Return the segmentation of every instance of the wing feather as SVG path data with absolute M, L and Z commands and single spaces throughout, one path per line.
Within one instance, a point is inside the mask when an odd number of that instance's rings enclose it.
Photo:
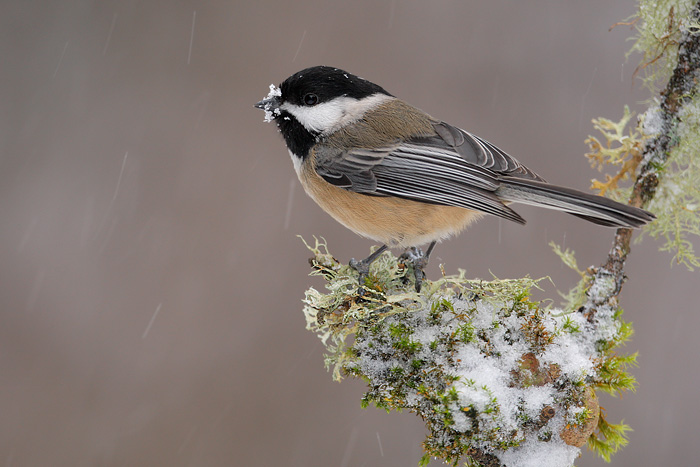
M 521 223 L 526 222 L 505 203 L 518 202 L 564 211 L 598 224 L 619 227 L 638 227 L 654 219 L 653 214 L 597 196 L 571 189 L 548 184 L 538 175 L 492 144 L 465 131 L 442 122 L 434 122 L 434 135 L 412 137 L 376 148 L 344 150 L 337 144 L 324 144 L 322 140 L 313 151 L 315 167 L 318 174 L 331 184 L 357 193 L 375 196 L 392 196 L 427 203 L 460 207 L 484 212 Z
M 523 219 L 501 201 L 495 192 L 501 186 L 500 177 L 507 176 L 541 181 L 541 178 L 504 152 L 487 142 L 465 131 L 442 122 L 435 122 L 435 135 L 415 137 L 376 148 L 358 148 L 347 151 L 320 142 L 315 150 L 315 167 L 318 174 L 333 185 L 359 193 L 378 196 L 393 196 L 428 203 L 462 207 L 488 213 L 524 224 Z

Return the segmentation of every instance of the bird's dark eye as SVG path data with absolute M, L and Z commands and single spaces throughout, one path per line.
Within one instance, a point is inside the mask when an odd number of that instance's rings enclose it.
M 311 93 L 304 95 L 303 100 L 304 104 L 308 106 L 313 106 L 317 104 L 318 102 L 318 96 L 312 93 Z

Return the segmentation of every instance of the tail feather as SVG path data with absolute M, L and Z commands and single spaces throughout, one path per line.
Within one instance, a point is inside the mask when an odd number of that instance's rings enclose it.
M 500 180 L 502 184 L 495 193 L 503 200 L 533 205 L 546 208 L 560 210 L 597 224 L 611 227 L 636 228 L 651 222 L 655 217 L 652 213 L 599 196 L 586 193 L 573 189 L 549 184 L 545 182 L 509 177 L 504 177 Z

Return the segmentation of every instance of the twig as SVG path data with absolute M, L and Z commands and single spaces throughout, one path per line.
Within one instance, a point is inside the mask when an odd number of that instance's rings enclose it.
M 665 88 L 661 93 L 660 117 L 663 122 L 662 131 L 646 145 L 638 177 L 635 182 L 629 204 L 638 207 L 646 207 L 654 197 L 659 183 L 659 167 L 663 167 L 668 161 L 670 152 L 679 142 L 672 136 L 679 122 L 678 111 L 698 92 L 700 72 L 700 36 L 686 31 L 682 35 L 679 47 L 678 62 Z M 587 295 L 588 299 L 581 310 L 592 322 L 597 307 L 606 305 L 616 307 L 619 294 L 626 279 L 624 272 L 624 264 L 630 251 L 631 229 L 618 229 L 611 249 L 604 265 L 591 271 L 592 281 Z M 700 1 L 690 13 L 696 21 L 700 19 Z M 602 294 L 596 292 L 604 290 Z

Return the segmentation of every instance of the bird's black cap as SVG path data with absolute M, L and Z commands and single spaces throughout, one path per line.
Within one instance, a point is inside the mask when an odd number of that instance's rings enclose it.
M 283 101 L 302 106 L 304 97 L 308 94 L 316 94 L 319 103 L 325 102 L 343 96 L 359 99 L 378 93 L 391 95 L 381 87 L 369 81 L 338 68 L 327 66 L 316 66 L 299 71 L 288 78 L 280 85 Z

